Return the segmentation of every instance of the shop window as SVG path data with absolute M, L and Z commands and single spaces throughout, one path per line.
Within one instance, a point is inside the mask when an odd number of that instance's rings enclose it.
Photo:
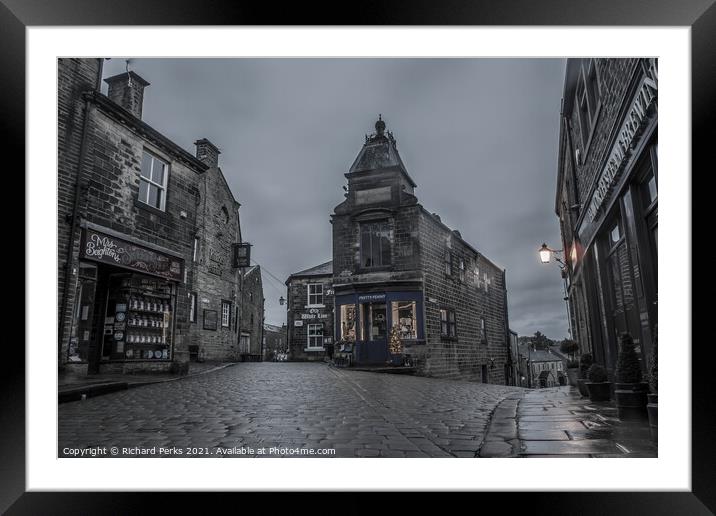
M 441 329 L 441 336 L 448 338 L 456 338 L 456 324 L 455 311 L 451 309 L 440 309 Z
M 356 312 L 355 305 L 341 305 L 340 312 L 341 339 L 347 341 L 355 341 L 356 336 L 355 329 L 355 318 Z
M 391 265 L 391 232 L 387 221 L 361 223 L 360 230 L 360 246 L 361 266 L 367 268 Z
M 194 323 L 196 322 L 196 312 L 197 296 L 197 292 L 189 292 L 189 322 Z
M 164 211 L 166 202 L 166 188 L 168 176 L 168 164 L 157 157 L 145 151 L 143 154 L 142 163 L 140 174 L 139 193 L 138 201 L 160 210 Z
M 308 337 L 307 347 L 315 349 L 318 348 L 323 348 L 323 323 L 317 324 L 308 324 Z
M 308 306 L 323 306 L 323 284 L 308 284 Z
M 417 339 L 417 328 L 416 301 L 394 301 L 391 303 L 392 315 L 392 323 L 393 327 L 398 329 L 399 338 L 404 339 Z
M 222 301 L 222 327 L 230 327 L 231 319 L 231 302 L 227 301 Z

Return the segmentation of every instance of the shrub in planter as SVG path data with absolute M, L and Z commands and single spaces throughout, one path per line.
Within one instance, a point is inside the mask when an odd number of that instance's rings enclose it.
M 587 353 L 581 355 L 579 363 L 579 376 L 577 380 L 577 386 L 581 395 L 584 397 L 589 397 L 589 392 L 586 386 L 586 382 L 588 381 L 588 373 L 589 369 L 593 362 L 592 355 Z
M 588 381 L 586 385 L 589 392 L 589 399 L 594 402 L 603 401 L 610 401 L 610 396 L 611 382 L 607 382 L 608 379 L 606 371 L 603 366 L 596 364 L 591 364 L 588 374 Z
M 655 326 L 654 333 L 653 345 L 649 365 L 649 386 L 651 391 L 647 396 L 647 410 L 650 427 L 651 435 L 654 440 L 658 440 L 658 348 L 658 342 L 657 327 Z
M 567 376 L 569 381 L 569 385 L 577 386 L 577 382 L 579 374 L 579 362 L 575 360 L 569 360 L 567 363 Z
M 632 336 L 628 333 L 623 333 L 620 338 L 620 347 L 617 360 L 616 371 L 615 400 L 619 419 L 626 420 L 642 419 L 646 417 L 646 411 L 648 384 L 642 381 L 642 373 Z

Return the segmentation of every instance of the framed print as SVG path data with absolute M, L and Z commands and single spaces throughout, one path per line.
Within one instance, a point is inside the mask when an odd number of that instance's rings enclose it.
M 2 110 L 8 148 L 24 159 L 27 225 L 26 265 L 28 314 L 25 360 L 6 397 L 2 510 L 9 513 L 147 511 L 136 491 L 340 491 L 360 505 L 362 492 L 396 490 L 414 502 L 418 491 L 468 492 L 534 512 L 626 513 L 705 514 L 715 510 L 708 410 L 709 347 L 691 345 L 691 169 L 704 158 L 712 104 L 716 8 L 707 0 L 686 2 L 677 12 L 665 3 L 573 6 L 556 2 L 429 5 L 364 4 L 351 19 L 328 13 L 315 19 L 313 6 L 276 12 L 226 2 L 208 11 L 191 4 L 115 5 L 64 0 L 49 6 L 4 0 L 0 8 L 5 92 Z M 56 242 L 56 267 L 46 265 L 48 242 Z M 172 495 L 163 509 L 185 502 Z M 194 322 L 201 301 L 202 325 Z

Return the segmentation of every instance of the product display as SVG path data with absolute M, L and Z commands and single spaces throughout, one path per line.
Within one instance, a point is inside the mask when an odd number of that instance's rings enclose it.
M 112 342 L 105 340 L 104 356 L 110 359 L 135 360 L 167 360 L 171 358 L 172 333 L 172 297 L 175 289 L 170 283 L 137 274 L 118 274 L 112 278 L 108 302 L 106 330 L 111 330 Z

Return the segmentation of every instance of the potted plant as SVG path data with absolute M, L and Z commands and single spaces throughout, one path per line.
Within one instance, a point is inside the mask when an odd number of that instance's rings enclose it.
M 609 382 L 605 368 L 599 364 L 592 364 L 589 369 L 588 376 L 589 381 L 585 383 L 589 392 L 589 397 L 592 402 L 609 401 L 611 392 L 611 382 Z
M 658 340 L 657 329 L 655 326 L 653 344 L 649 366 L 649 386 L 651 391 L 647 396 L 647 411 L 652 439 L 658 440 L 658 348 Z
M 592 355 L 587 353 L 581 355 L 579 363 L 579 376 L 577 380 L 577 386 L 582 397 L 589 397 L 589 392 L 586 386 L 586 382 L 588 381 L 588 372 L 593 362 Z
M 632 337 L 629 333 L 623 333 L 620 338 L 620 345 L 616 367 L 615 399 L 619 420 L 635 420 L 646 418 L 646 411 L 648 384 L 642 381 L 642 371 Z

